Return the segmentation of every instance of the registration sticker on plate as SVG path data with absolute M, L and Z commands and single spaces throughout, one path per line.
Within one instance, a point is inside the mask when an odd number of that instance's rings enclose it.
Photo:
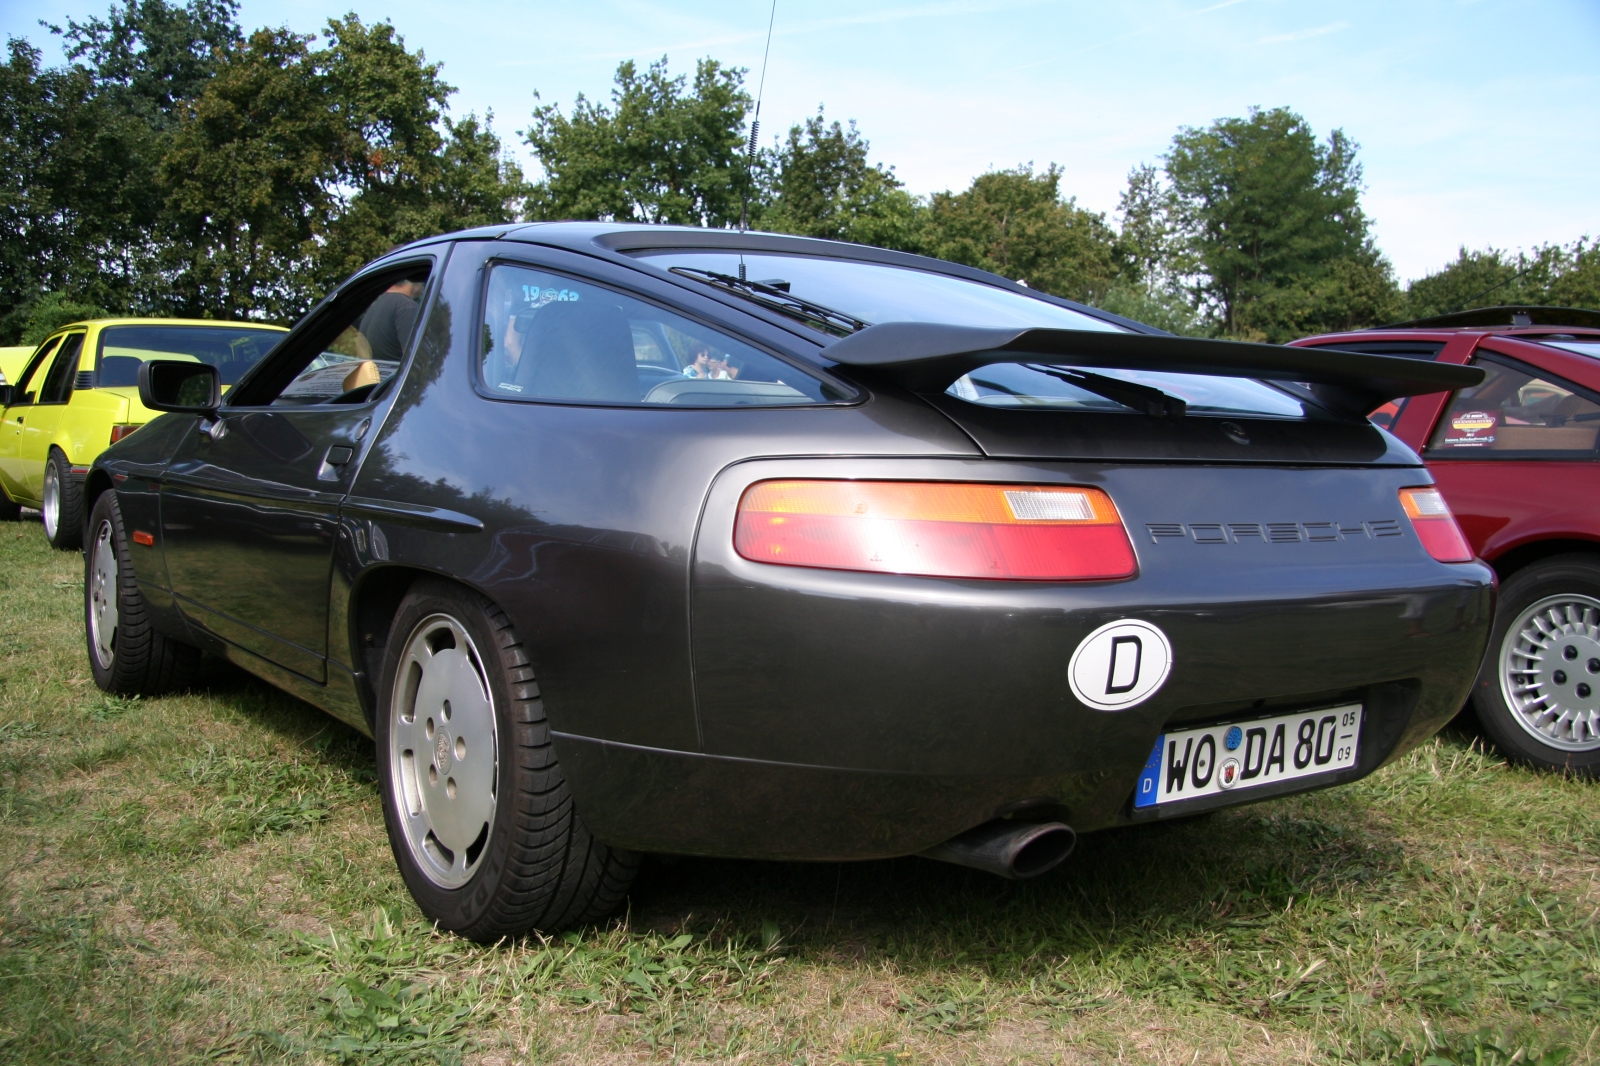
M 1138 781 L 1134 803 L 1135 808 L 1204 797 L 1223 792 L 1238 791 L 1348 768 L 1355 765 L 1363 712 L 1361 704 L 1299 712 L 1266 719 L 1171 732 L 1160 736 Z

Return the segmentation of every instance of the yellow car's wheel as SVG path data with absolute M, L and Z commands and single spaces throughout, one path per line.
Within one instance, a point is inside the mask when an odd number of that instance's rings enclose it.
M 64 454 L 58 449 L 52 448 L 47 463 L 44 477 L 42 507 L 43 524 L 47 539 L 52 547 L 63 550 L 77 549 L 82 544 L 82 485 L 71 477 L 69 464 Z

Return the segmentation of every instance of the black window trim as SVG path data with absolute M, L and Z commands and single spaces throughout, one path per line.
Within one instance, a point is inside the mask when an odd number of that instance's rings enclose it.
M 31 394 L 24 394 L 21 390 L 25 383 L 31 383 L 31 377 L 38 369 L 41 363 L 52 355 L 60 341 L 65 337 L 66 332 L 49 335 L 40 344 L 25 366 L 14 385 L 18 391 L 9 407 L 35 406 L 31 399 L 25 400 L 21 398 L 25 395 L 37 395 L 37 390 Z
M 64 387 L 65 391 L 62 399 L 47 401 L 41 399 L 35 401 L 34 406 L 64 406 L 69 404 L 74 393 L 78 366 L 81 366 L 84 345 L 80 343 L 73 371 L 65 376 Z M 49 380 L 50 371 L 54 370 L 56 360 L 60 358 L 62 349 L 75 337 L 87 338 L 88 328 L 78 330 L 68 330 L 63 332 L 60 342 L 50 356 L 50 367 L 35 394 L 36 396 L 43 393 L 44 384 Z
M 274 401 L 316 355 L 309 355 L 288 379 L 278 383 L 269 402 L 232 404 L 231 397 L 242 395 L 253 400 L 252 391 L 271 386 L 269 366 L 275 362 L 290 362 L 294 356 L 279 354 L 330 343 L 350 322 L 328 337 L 323 337 L 329 321 L 338 319 L 353 300 L 366 297 L 368 304 L 398 279 L 426 264 L 430 275 L 419 301 L 420 309 L 398 368 L 390 380 L 398 383 L 409 370 L 433 306 L 448 255 L 431 250 L 384 263 L 351 278 L 328 295 L 282 337 L 276 347 L 224 395 L 222 411 L 226 414 L 260 411 L 362 410 L 381 402 L 398 388 L 375 389 L 362 403 L 338 404 L 274 405 Z
M 742 411 L 813 410 L 860 406 L 868 397 L 863 389 L 835 377 L 822 368 L 776 350 L 770 344 L 758 342 L 728 324 L 611 281 L 603 280 L 567 266 L 555 267 L 540 262 L 537 258 L 497 253 L 491 255 L 478 267 L 477 298 L 473 321 L 473 344 L 468 359 L 471 387 L 480 396 L 493 401 L 518 404 L 642 411 Z M 477 350 L 487 320 L 488 279 L 496 265 L 519 267 L 573 278 L 654 306 L 736 340 L 846 394 L 846 400 L 786 404 L 712 405 L 624 403 L 517 396 L 493 390 L 486 385 L 482 372 L 483 354 Z
M 1498 450 L 1473 448 L 1448 451 L 1431 447 L 1431 443 L 1460 390 L 1450 392 L 1420 451 L 1426 462 L 1445 461 L 1522 461 L 1600 461 L 1600 431 L 1595 447 L 1587 450 Z M 1466 366 L 1488 361 L 1531 378 L 1548 381 L 1600 406 L 1600 393 L 1561 376 L 1500 352 L 1480 347 Z

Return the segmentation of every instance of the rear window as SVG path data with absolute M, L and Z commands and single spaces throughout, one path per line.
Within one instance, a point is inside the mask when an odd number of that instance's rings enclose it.
M 1600 337 L 1590 338 L 1564 337 L 1546 337 L 1537 339 L 1539 343 L 1594 358 L 1600 359 Z
M 1487 371 L 1485 381 L 1477 387 L 1456 391 L 1426 448 L 1431 456 L 1441 458 L 1527 458 L 1542 454 L 1554 457 L 1592 457 L 1600 428 L 1600 404 L 1574 390 L 1578 387 L 1550 376 L 1541 376 L 1527 365 L 1480 358 L 1473 363 Z
M 235 384 L 269 352 L 285 334 L 281 331 L 223 326 L 128 325 L 107 327 L 101 331 L 95 383 L 99 387 L 132 387 L 137 385 L 137 373 L 141 363 L 152 360 L 194 361 L 216 366 L 224 386 Z
M 1113 413 L 1142 413 L 1146 400 L 1168 397 L 1183 401 L 1189 415 L 1285 418 L 1305 418 L 1307 409 L 1299 399 L 1262 381 L 1228 377 L 1101 368 L 1081 368 L 1064 365 L 997 363 L 962 376 L 946 392 L 951 396 L 987 406 L 1023 410 L 1087 411 Z M 1155 390 L 1159 397 L 1139 390 Z
M 680 268 L 709 271 L 773 285 L 790 294 L 870 324 L 894 321 L 993 327 L 1034 327 L 1117 332 L 1120 328 L 1094 317 L 1028 295 L 948 275 L 876 263 L 810 256 L 706 250 L 682 251 L 641 252 L 640 257 L 663 269 Z

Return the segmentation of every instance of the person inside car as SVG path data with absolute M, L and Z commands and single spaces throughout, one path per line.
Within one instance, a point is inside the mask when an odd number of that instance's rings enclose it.
M 419 310 L 419 301 L 425 283 L 421 279 L 405 279 L 392 285 L 372 303 L 360 320 L 359 331 L 369 342 L 372 359 L 398 362 L 402 360 L 405 343 L 409 338 Z

